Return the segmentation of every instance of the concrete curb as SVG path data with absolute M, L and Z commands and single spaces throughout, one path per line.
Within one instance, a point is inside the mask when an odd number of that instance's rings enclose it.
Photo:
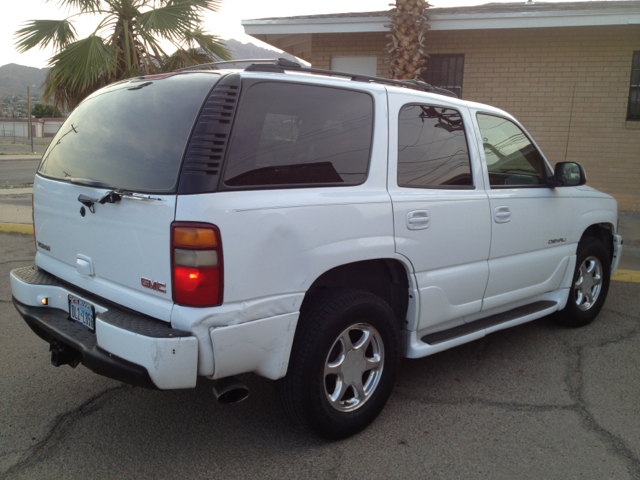
M 627 282 L 640 283 L 640 271 L 628 270 L 622 270 L 618 269 L 611 278 L 612 281 L 618 281 Z
M 7 232 L 24 234 L 29 235 L 33 234 L 33 224 L 9 223 L 0 223 L 0 232 Z

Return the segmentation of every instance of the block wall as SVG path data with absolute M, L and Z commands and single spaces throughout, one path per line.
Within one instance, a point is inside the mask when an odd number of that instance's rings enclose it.
M 589 185 L 613 195 L 618 201 L 620 210 L 640 210 L 640 122 L 626 122 L 632 56 L 634 51 L 640 50 L 640 25 L 619 26 L 489 30 L 435 31 L 426 33 L 429 54 L 465 54 L 462 99 L 489 104 L 508 111 L 521 121 L 534 138 L 552 164 L 563 160 L 578 161 L 585 167 Z M 362 34 L 317 34 L 312 37 L 312 64 L 319 68 L 329 68 L 332 55 L 378 55 L 377 76 L 388 77 L 388 55 L 384 47 L 388 41 L 383 33 Z

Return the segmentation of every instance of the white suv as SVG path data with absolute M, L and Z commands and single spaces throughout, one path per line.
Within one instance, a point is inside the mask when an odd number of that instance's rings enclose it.
M 616 200 L 585 185 L 585 173 L 577 163 L 562 162 L 553 170 L 524 128 L 510 115 L 495 108 L 458 99 L 451 93 L 417 82 L 403 82 L 316 70 L 282 60 L 269 64 L 255 64 L 242 71 L 198 70 L 143 77 L 115 83 L 91 95 L 70 115 L 44 155 L 34 182 L 35 265 L 10 272 L 15 306 L 35 333 L 50 343 L 53 365 L 82 363 L 96 373 L 133 384 L 160 389 L 192 388 L 200 376 L 217 381 L 214 390 L 223 402 L 244 399 L 247 387 L 233 376 L 251 372 L 276 381 L 285 408 L 296 421 L 328 438 L 343 438 L 364 429 L 382 409 L 392 390 L 400 357 L 419 358 L 483 337 L 489 333 L 553 314 L 569 327 L 589 324 L 600 311 L 621 252 Z

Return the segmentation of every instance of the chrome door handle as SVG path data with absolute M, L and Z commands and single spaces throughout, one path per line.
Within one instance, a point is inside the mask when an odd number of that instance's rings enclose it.
M 506 223 L 510 221 L 511 217 L 511 212 L 509 208 L 510 207 L 503 206 L 499 206 L 501 207 L 496 207 L 494 210 L 494 219 L 496 223 Z
M 428 210 L 419 210 L 417 211 L 413 211 L 408 213 L 406 219 L 406 225 L 409 230 L 416 230 L 425 229 L 430 226 L 430 218 Z

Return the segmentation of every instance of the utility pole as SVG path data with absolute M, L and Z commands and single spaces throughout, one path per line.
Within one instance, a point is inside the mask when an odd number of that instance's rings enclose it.
M 29 135 L 31 142 L 31 152 L 34 153 L 34 145 L 32 127 L 31 111 L 30 104 L 30 87 L 28 84 L 27 88 L 28 104 L 28 121 Z

